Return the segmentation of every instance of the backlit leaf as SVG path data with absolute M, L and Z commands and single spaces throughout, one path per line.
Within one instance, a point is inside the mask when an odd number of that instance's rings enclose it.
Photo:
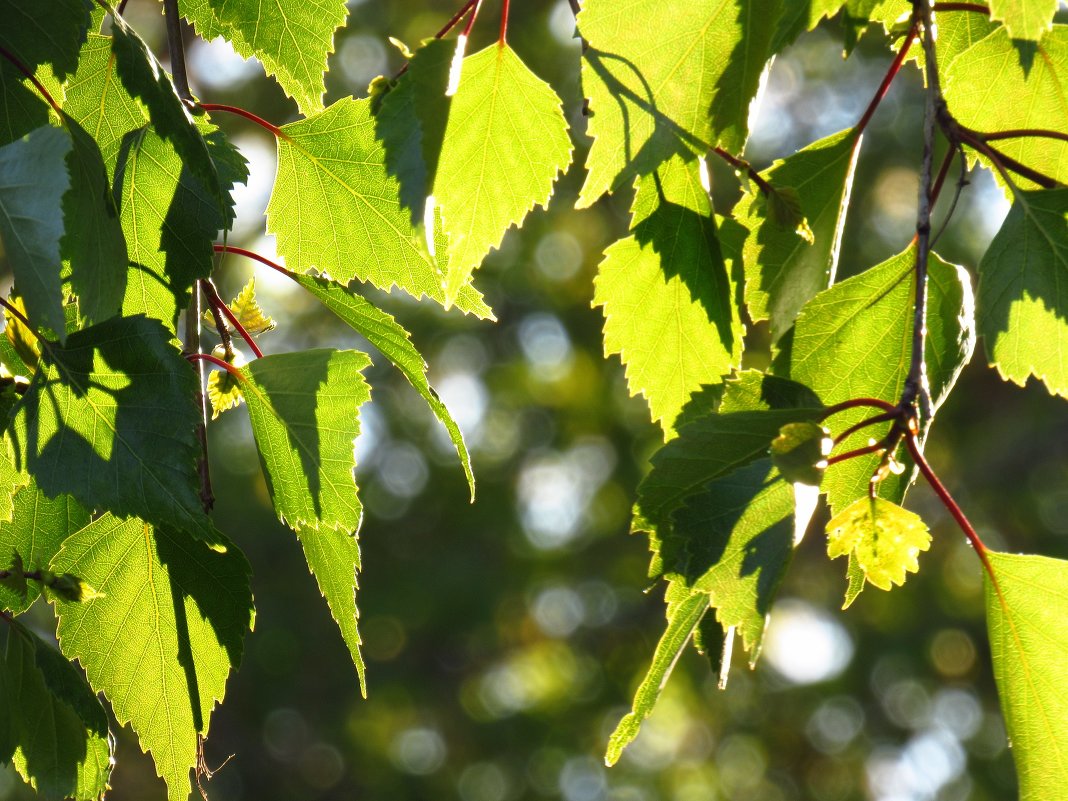
M 1053 19 L 1058 9 L 1058 0 L 990 0 L 990 14 L 993 19 L 1003 22 L 1008 33 L 1014 40 L 1038 40 L 1052 28 Z
M 546 206 L 556 179 L 570 164 L 572 148 L 560 99 L 550 86 L 532 72 L 507 44 L 495 44 L 464 59 L 459 85 L 452 100 L 432 192 L 440 207 L 443 228 L 448 238 L 449 267 L 446 276 L 446 304 L 452 303 L 489 250 L 499 246 L 506 229 L 521 222 L 534 205 Z
M 1009 213 L 980 263 L 978 294 L 978 322 L 989 360 L 1004 378 L 1023 385 L 1032 374 L 1041 379 L 1052 393 L 1068 397 L 1068 289 L 1063 278 L 1068 272 L 1068 189 L 1018 192 Z
M 850 565 L 860 569 L 869 583 L 884 590 L 890 590 L 893 585 L 903 585 L 907 572 L 918 572 L 918 554 L 929 549 L 931 536 L 927 527 L 919 516 L 883 498 L 864 497 L 857 500 L 832 518 L 827 524 L 828 540 L 828 556 L 833 559 L 845 555 L 850 555 Z
M 1065 561 L 1036 555 L 1019 555 L 987 551 L 986 555 L 994 571 L 996 585 L 984 574 L 987 622 L 995 677 L 1006 727 L 1018 773 L 1021 801 L 1044 801 L 1062 794 L 1068 779 L 1068 696 L 1064 687 L 1064 667 L 1068 654 L 1068 638 L 1065 631 L 1065 621 L 1068 617 L 1068 565 Z
M 667 437 L 673 436 L 675 420 L 692 393 L 704 385 L 720 382 L 740 362 L 743 331 L 734 302 L 735 290 L 721 253 L 709 197 L 700 182 L 697 162 L 684 163 L 678 157 L 661 166 L 654 175 L 641 179 L 633 210 L 632 235 L 609 246 L 595 278 L 593 305 L 601 307 L 605 318 L 604 345 L 606 355 L 618 353 L 624 363 L 630 392 L 647 397 L 653 421 L 661 423 Z
M 781 0 L 588 0 L 578 17 L 578 29 L 588 45 L 582 60 L 582 84 L 590 109 L 589 133 L 594 139 L 586 164 L 589 172 L 577 206 L 586 208 L 604 194 L 629 184 L 635 175 L 646 175 L 674 154 L 693 159 L 719 143 L 732 152 L 741 153 L 748 134 L 748 111 L 770 51 L 774 26 L 768 23 L 778 18 Z
M 783 225 L 772 217 L 779 201 L 770 204 L 755 187 L 752 194 L 742 196 L 732 215 L 751 231 L 743 247 L 746 281 L 745 298 L 751 317 L 756 321 L 769 319 L 773 336 L 777 340 L 790 327 L 803 305 L 818 292 L 827 288 L 834 280 L 859 141 L 852 129 L 833 135 L 812 144 L 763 172 L 763 177 L 775 187 L 786 187 L 796 193 L 799 203 L 799 216 L 807 222 L 808 233 L 798 233 L 796 225 Z
M 74 574 L 94 587 L 100 595 L 81 602 L 55 602 L 59 620 L 57 635 L 63 655 L 81 661 L 93 689 L 106 695 L 120 724 L 130 723 L 143 749 L 151 753 L 159 775 L 166 780 L 170 801 L 186 801 L 190 791 L 189 772 L 196 762 L 198 734 L 207 735 L 212 709 L 222 700 L 229 671 L 241 661 L 244 634 L 251 628 L 254 614 L 249 583 L 250 567 L 240 551 L 215 531 L 212 546 L 166 528 L 155 528 L 135 518 L 119 520 L 108 513 L 67 539 L 51 566 L 54 571 Z
M 179 0 L 179 10 L 194 26 L 198 34 L 208 41 L 223 35 L 244 58 L 255 57 L 261 61 L 269 75 L 275 75 L 281 88 L 295 100 L 302 114 L 310 115 L 323 110 L 322 100 L 325 90 L 324 78 L 328 56 L 334 52 L 334 32 L 345 23 L 347 12 L 345 0 Z
M 239 293 L 237 297 L 230 303 L 229 307 L 244 329 L 250 334 L 255 336 L 274 329 L 276 325 L 275 321 L 263 311 L 256 298 L 255 289 L 255 279 L 253 276 Z
M 233 376 L 228 370 L 217 370 L 209 374 L 206 386 L 206 391 L 212 410 L 212 420 L 217 419 L 223 412 L 236 407 L 243 401 L 243 396 L 238 379 Z

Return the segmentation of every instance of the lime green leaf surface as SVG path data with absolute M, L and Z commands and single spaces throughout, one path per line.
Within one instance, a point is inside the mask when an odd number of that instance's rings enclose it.
M 207 380 L 206 391 L 212 410 L 212 420 L 217 419 L 223 412 L 236 407 L 243 401 L 243 394 L 241 390 L 239 380 L 226 370 L 218 370 L 210 373 Z
M 1068 562 L 1041 556 L 986 552 L 996 578 L 996 586 L 985 575 L 987 622 L 995 676 L 1008 735 L 1017 769 L 1021 801 L 1043 801 L 1061 796 L 1068 785 L 1068 696 L 1064 684 L 1064 668 L 1068 655 L 1068 633 L 1064 630 L 1068 615 Z
M 12 622 L 8 628 L 6 654 L 0 646 L 0 684 L 11 707 L 2 711 L 10 717 L 15 737 L 15 749 L 12 762 L 22 778 L 45 799 L 73 798 L 86 801 L 101 798 L 108 785 L 112 757 L 105 711 L 77 668 L 23 626 Z M 0 760 L 7 759 L 0 750 Z
M 35 327 L 46 326 L 62 336 L 65 330 L 62 300 L 60 243 L 64 230 L 60 211 L 62 200 L 71 183 L 64 160 L 72 147 L 71 139 L 63 129 L 47 126 L 33 131 L 26 137 L 0 148 L 0 237 L 28 315 Z
M 665 631 L 657 645 L 651 665 L 636 692 L 631 712 L 624 716 L 610 737 L 604 762 L 611 767 L 618 760 L 623 750 L 637 735 L 642 722 L 652 712 L 657 699 L 675 664 L 708 609 L 708 596 L 698 591 L 675 607 Z
M 748 107 L 756 93 L 764 65 L 768 58 L 774 26 L 768 23 L 778 17 L 779 0 L 670 0 L 589 0 L 578 17 L 578 29 L 589 46 L 583 56 L 581 72 L 584 93 L 589 100 L 590 116 L 588 132 L 594 139 L 586 164 L 589 173 L 579 199 L 579 207 L 589 206 L 603 194 L 630 183 L 634 176 L 647 174 L 672 155 L 699 156 L 720 142 L 729 150 L 740 154 L 747 138 Z
M 475 479 L 472 471 L 470 455 L 458 425 L 427 379 L 427 366 L 422 356 L 411 342 L 407 331 L 390 315 L 382 311 L 361 296 L 347 288 L 314 276 L 291 274 L 295 281 L 316 297 L 323 305 L 365 338 L 395 365 L 427 403 L 431 410 L 445 428 L 456 450 L 467 478 L 472 500 L 475 494 Z
M 334 50 L 334 32 L 344 24 L 347 13 L 345 0 L 199 0 L 180 0 L 178 9 L 194 26 L 198 34 L 208 40 L 224 36 L 244 58 L 255 57 L 262 62 L 268 74 L 275 75 L 281 88 L 295 100 L 302 114 L 309 115 L 323 110 L 322 99 L 325 92 L 324 75 L 327 69 L 327 58 Z
M 989 360 L 1004 378 L 1023 385 L 1032 374 L 1041 379 L 1052 393 L 1068 397 L 1068 287 L 1063 280 L 1068 273 L 1068 189 L 1018 192 L 1009 213 L 980 263 L 978 294 L 978 322 Z
M 715 384 L 740 363 L 743 331 L 734 302 L 735 292 L 719 246 L 710 200 L 700 181 L 697 163 L 673 159 L 660 167 L 653 175 L 640 180 L 633 211 L 632 235 L 608 247 L 595 279 L 593 305 L 601 307 L 605 316 L 604 345 L 606 355 L 621 354 L 631 394 L 647 397 L 653 421 L 661 423 L 667 437 L 673 436 L 675 419 L 692 394 L 704 384 Z
M 188 169 L 201 180 L 212 196 L 222 201 L 219 177 L 204 139 L 170 79 L 146 44 L 120 16 L 113 17 L 112 32 L 112 49 L 119 78 L 128 93 L 143 103 L 157 134 L 170 141 Z
M 49 113 L 47 104 L 28 84 L 14 66 L 0 59 L 0 106 L 5 112 L 0 118 L 0 147 L 8 144 L 49 123 Z
M 440 207 L 443 228 L 448 238 L 448 272 L 446 276 L 446 303 L 452 303 L 489 250 L 499 245 L 507 228 L 520 222 L 535 205 L 546 206 L 558 175 L 570 165 L 572 149 L 559 96 L 531 71 L 507 44 L 495 44 L 464 59 L 459 85 L 452 101 L 432 193 Z
M 80 660 L 95 691 L 105 693 L 120 724 L 131 724 L 143 749 L 152 753 L 158 774 L 166 780 L 170 801 L 186 801 L 190 791 L 189 770 L 196 762 L 198 734 L 207 734 L 212 710 L 222 699 L 229 671 L 240 662 L 245 632 L 251 628 L 254 614 L 249 584 L 250 568 L 241 552 L 216 532 L 213 547 L 166 528 L 155 528 L 135 518 L 119 520 L 108 513 L 70 537 L 52 563 L 53 571 L 75 574 L 95 588 L 100 596 L 78 603 L 56 602 L 59 621 L 57 634 L 63 655 Z
M 741 198 L 732 215 L 751 231 L 743 247 L 746 281 L 745 300 L 754 321 L 769 319 L 773 336 L 776 340 L 790 327 L 803 305 L 818 292 L 828 287 L 834 279 L 858 147 L 858 138 L 851 129 L 818 141 L 764 171 L 761 175 L 775 187 L 790 187 L 798 196 L 801 214 L 809 225 L 811 241 L 796 232 L 794 226 L 783 226 L 768 218 L 768 203 L 758 189 Z
M 353 443 L 359 432 L 358 407 L 370 398 L 370 391 L 360 372 L 371 363 L 366 353 L 320 349 L 266 356 L 241 368 L 242 386 L 266 479 L 279 517 L 297 531 L 306 528 L 357 532 L 362 518 L 362 506 L 356 496 Z
M 70 261 L 70 284 L 79 299 L 79 312 L 88 324 L 100 322 L 119 313 L 126 284 L 127 266 L 127 248 L 102 156 L 94 140 L 75 120 L 65 116 L 64 123 L 72 141 L 72 147 L 65 158 L 71 182 L 63 201 L 64 235 L 60 242 L 61 255 Z
M 273 330 L 276 326 L 275 322 L 261 307 L 256 299 L 255 286 L 255 278 L 252 277 L 230 304 L 229 307 L 246 332 L 254 336 Z
M 0 522 L 0 568 L 5 567 L 14 552 L 21 557 L 26 572 L 48 568 L 49 563 L 67 537 L 90 522 L 89 512 L 72 498 L 65 495 L 49 498 L 41 492 L 32 480 L 29 484 L 20 488 L 13 497 L 14 512 L 11 522 Z M 22 598 L 0 585 L 0 607 L 18 613 L 24 611 L 40 595 L 41 587 L 40 582 L 28 581 L 26 595 Z
M 442 279 L 428 253 L 424 234 L 412 224 L 410 213 L 400 204 L 397 180 L 386 173 L 384 148 L 375 136 L 375 124 L 370 112 L 370 101 L 345 98 L 313 117 L 286 125 L 278 142 L 278 171 L 267 211 L 267 231 L 276 234 L 278 253 L 298 271 L 316 270 L 345 285 L 355 277 L 387 290 L 396 285 L 418 298 L 425 294 L 443 303 Z
M 817 295 L 802 310 L 791 336 L 782 339 L 783 347 L 773 366 L 776 373 L 810 386 L 828 405 L 859 397 L 879 398 L 895 404 L 900 397 L 911 359 L 914 289 L 915 250 L 910 249 Z M 974 348 L 973 307 L 969 277 L 964 269 L 945 262 L 932 252 L 929 261 L 926 360 L 933 412 L 944 400 Z M 877 454 L 854 458 L 829 467 L 822 483 L 834 514 L 867 493 L 869 481 L 881 458 Z M 912 476 L 907 473 L 889 476 L 880 484 L 879 495 L 899 503 Z M 864 429 L 843 442 L 835 452 L 844 452 L 868 444 L 869 437 L 880 438 L 886 433 L 889 423 Z M 827 422 L 836 434 L 875 413 L 869 409 L 856 409 L 837 414 Z
M 931 536 L 927 527 L 919 516 L 883 498 L 864 497 L 857 500 L 832 518 L 827 524 L 828 540 L 828 556 L 833 559 L 845 555 L 850 555 L 850 569 L 859 568 L 869 583 L 884 590 L 890 590 L 893 585 L 903 585 L 907 572 L 918 572 L 918 554 L 929 549 Z
M 1068 25 L 1057 25 L 1037 43 L 1014 42 L 1004 28 L 999 28 L 956 56 L 948 65 L 943 65 L 943 91 L 950 108 L 960 124 L 982 131 L 993 132 L 1020 129 L 1049 129 L 1068 134 Z M 1047 138 L 1024 137 L 997 141 L 990 143 L 1008 156 L 1062 183 L 1068 183 L 1068 142 Z M 1023 178 L 1017 180 L 1025 189 L 1034 186 Z M 1004 102 L 1004 98 L 1018 98 L 1020 102 Z M 985 80 L 974 80 L 977 75 L 987 76 Z
M 119 515 L 139 515 L 152 522 L 198 532 L 207 524 L 200 502 L 195 461 L 201 450 L 194 430 L 201 413 L 193 399 L 196 388 L 195 372 L 171 344 L 171 334 L 158 322 L 143 317 L 115 318 L 70 335 L 66 346 L 51 344 L 43 352 L 41 365 L 16 411 L 11 430 L 17 465 L 33 473 L 41 490 L 51 496 L 66 492 L 90 508 L 107 510 Z
M 85 40 L 90 19 L 89 4 L 81 0 L 51 0 L 47 2 L 36 2 L 25 0 L 0 0 L 0 18 L 5 22 L 0 28 L 0 45 L 32 71 L 40 64 L 48 64 L 56 77 L 61 80 L 75 71 L 80 46 Z
M 652 458 L 652 469 L 639 486 L 634 529 L 653 531 L 688 497 L 710 482 L 766 456 L 771 443 L 786 423 L 816 420 L 822 415 L 823 408 L 811 392 L 801 385 L 752 371 L 746 371 L 728 383 L 718 413 L 697 418 L 680 428 L 678 437 L 665 445 Z
M 813 422 L 789 423 L 781 428 L 779 434 L 772 442 L 770 448 L 773 463 L 787 481 L 819 486 L 826 466 L 826 461 L 833 443 L 828 430 L 823 426 Z
M 148 115 L 142 106 L 125 89 L 116 71 L 116 63 L 112 53 L 112 38 L 91 33 L 81 51 L 77 71 L 67 84 L 67 98 L 63 107 L 66 114 L 77 121 L 96 141 L 110 177 L 114 175 L 116 161 L 124 135 L 148 123 Z
M 1015 40 L 1038 40 L 1052 28 L 1053 19 L 1058 9 L 1058 0 L 990 0 L 990 14 L 992 19 L 1003 22 L 1008 34 Z

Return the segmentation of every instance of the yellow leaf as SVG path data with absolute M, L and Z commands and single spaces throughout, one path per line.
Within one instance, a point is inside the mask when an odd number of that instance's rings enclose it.
M 885 499 L 864 497 L 851 504 L 828 523 L 828 555 L 832 558 L 849 554 L 854 565 L 862 571 L 868 582 L 884 590 L 904 583 L 907 572 L 918 572 L 918 553 L 930 547 L 931 536 L 928 529 L 919 516 Z M 851 586 L 851 593 L 854 598 L 858 589 Z

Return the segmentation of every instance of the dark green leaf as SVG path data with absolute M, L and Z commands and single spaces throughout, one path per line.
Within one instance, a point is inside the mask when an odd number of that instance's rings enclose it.
M 14 66 L 0 58 L 0 107 L 4 112 L 0 117 L 0 147 L 21 138 L 37 128 L 48 125 L 49 121 L 49 108 L 46 102 L 28 86 L 21 73 Z
M 90 19 L 89 12 L 91 5 L 87 0 L 49 0 L 45 3 L 34 0 L 0 0 L 0 45 L 15 56 L 27 69 L 34 70 L 41 64 L 48 64 L 57 79 L 62 80 L 75 71 L 80 46 L 85 40 Z
M 787 482 L 798 482 L 818 487 L 821 483 L 827 460 L 832 444 L 829 431 L 824 427 L 814 422 L 790 423 L 781 428 L 779 434 L 771 443 L 770 451 L 774 465 Z

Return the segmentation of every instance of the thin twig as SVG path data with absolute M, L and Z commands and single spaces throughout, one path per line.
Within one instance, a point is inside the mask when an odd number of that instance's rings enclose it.
M 164 14 L 165 18 L 171 70 L 175 88 L 180 98 L 189 105 L 194 105 L 195 101 L 189 86 L 186 67 L 183 34 L 177 0 L 163 0 Z
M 227 306 L 219 296 L 217 289 L 210 279 L 198 279 L 199 290 L 203 291 L 208 300 L 209 310 L 224 349 L 226 361 L 233 362 L 234 356 L 232 337 L 220 309 Z
M 766 196 L 774 191 L 773 187 L 753 168 L 749 162 L 730 153 L 721 147 L 717 146 L 711 151 L 714 153 L 740 172 L 744 172 L 761 190 Z
M 503 0 L 502 7 L 500 29 L 498 43 L 500 46 L 505 44 L 508 25 L 510 0 Z
M 897 54 L 887 71 L 878 89 L 855 128 L 858 135 L 864 131 L 876 110 L 887 93 L 902 65 L 918 32 L 918 21 L 913 21 Z
M 210 363 L 220 368 L 225 370 L 243 383 L 245 379 L 239 368 L 212 354 L 200 352 L 198 353 L 189 353 L 185 355 L 187 361 L 200 365 L 205 362 Z
M 963 2 L 934 2 L 933 7 L 934 11 L 938 12 L 947 11 L 957 11 L 974 12 L 984 14 L 990 16 L 990 8 L 982 4 Z
M 215 111 L 220 111 L 244 117 L 270 132 L 277 138 L 288 140 L 290 138 L 277 127 L 253 113 L 242 108 L 226 104 L 208 103 L 202 103 L 198 105 L 202 110 L 210 112 Z
M 898 410 L 885 412 L 865 419 L 851 426 L 836 437 L 833 442 L 834 446 L 839 445 L 855 433 L 873 425 L 894 420 L 898 418 Z
M 577 17 L 580 12 L 581 12 L 581 8 L 579 0 L 568 0 L 574 15 Z
M 898 408 L 893 404 L 880 399 L 872 398 L 856 398 L 838 403 L 826 408 L 820 419 L 825 420 L 830 417 L 841 412 L 856 408 L 876 408 L 888 413 L 896 413 Z
M 885 439 L 832 457 L 827 460 L 827 467 L 835 464 L 861 456 L 879 452 L 887 449 L 887 445 Z
M 462 33 L 465 38 L 469 37 L 474 25 L 482 4 L 482 0 L 476 0 L 467 23 Z
M 1043 129 L 1011 129 L 1007 130 L 988 133 L 980 133 L 976 132 L 980 138 L 987 142 L 995 141 L 1004 139 L 1023 138 L 1046 138 L 1055 139 L 1068 142 L 1068 133 L 1053 130 Z
M 964 129 L 961 133 L 961 140 L 984 155 L 1000 169 L 1008 169 L 1044 188 L 1051 189 L 1064 185 L 1055 179 L 1029 167 L 1016 160 Z
M 197 461 L 197 467 L 201 482 L 200 497 L 205 513 L 210 512 L 214 504 L 214 495 L 212 490 L 208 457 L 207 425 L 208 419 L 208 400 L 204 391 L 206 372 L 198 357 L 207 356 L 201 352 L 200 319 L 202 313 L 200 292 L 193 291 L 185 322 L 185 345 L 188 351 L 186 357 L 192 362 L 196 362 L 197 382 L 196 401 L 202 414 L 197 426 L 197 434 L 201 447 L 201 453 Z
M 33 335 L 39 342 L 47 342 L 36 330 L 24 314 L 16 307 L 4 298 L 0 297 L 0 305 L 4 308 L 24 325 Z
M 220 296 L 214 284 L 210 279 L 205 279 L 204 284 L 205 292 L 213 309 L 213 318 L 217 327 L 221 324 L 220 337 L 225 333 L 224 343 L 229 341 L 230 345 L 228 349 L 228 360 L 232 360 L 232 338 L 226 326 L 216 315 L 220 313 L 225 316 L 232 326 L 242 337 L 252 350 L 257 358 L 262 358 L 263 354 L 251 334 L 247 331 L 233 312 Z
M 434 35 L 433 39 L 440 39 L 447 35 L 480 0 L 468 0 L 462 8 Z M 410 62 L 406 61 L 393 77 L 394 81 L 407 72 Z
M 960 160 L 960 172 L 951 204 L 938 231 L 931 239 L 930 246 L 932 250 L 947 228 L 956 209 L 964 188 L 969 184 L 967 158 L 962 147 L 958 145 L 956 151 Z M 949 150 L 933 190 L 932 204 L 935 203 L 945 178 L 945 174 L 948 170 L 948 166 L 952 161 L 954 150 Z

